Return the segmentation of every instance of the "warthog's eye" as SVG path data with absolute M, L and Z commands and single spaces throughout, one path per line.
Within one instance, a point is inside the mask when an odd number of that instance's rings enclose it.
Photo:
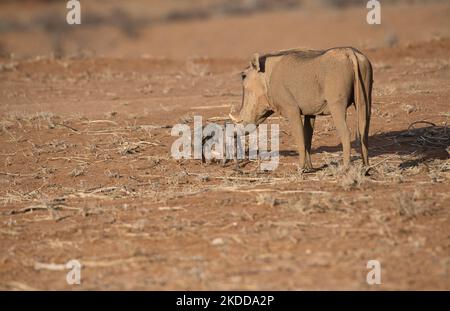
M 243 81 L 245 79 L 247 75 L 245 73 L 241 73 L 241 77 Z

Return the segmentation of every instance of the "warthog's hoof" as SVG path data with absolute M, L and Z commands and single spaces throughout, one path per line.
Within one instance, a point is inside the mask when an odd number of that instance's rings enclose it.
M 308 174 L 317 172 L 319 170 L 316 168 L 303 168 L 298 171 L 301 172 L 303 174 Z
M 310 173 L 316 171 L 313 167 L 311 162 L 306 162 L 302 165 L 300 162 L 299 169 L 302 173 Z

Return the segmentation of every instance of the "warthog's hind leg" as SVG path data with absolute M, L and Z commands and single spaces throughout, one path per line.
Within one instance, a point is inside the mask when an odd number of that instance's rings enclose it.
M 368 149 L 368 138 L 369 130 L 370 114 L 369 117 L 361 113 L 357 117 L 359 118 L 358 122 L 359 140 L 360 150 L 364 166 L 368 166 L 369 164 Z
M 350 131 L 347 125 L 346 118 L 346 104 L 336 103 L 329 103 L 329 108 L 336 128 L 341 140 L 343 148 L 343 163 L 345 167 L 348 167 L 350 163 L 350 140 L 351 142 L 350 135 Z

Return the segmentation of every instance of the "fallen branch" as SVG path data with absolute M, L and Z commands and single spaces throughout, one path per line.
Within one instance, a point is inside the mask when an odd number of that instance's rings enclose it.
M 60 123 L 54 123 L 52 124 L 60 126 L 65 127 L 73 131 L 78 133 L 78 130 L 70 126 Z

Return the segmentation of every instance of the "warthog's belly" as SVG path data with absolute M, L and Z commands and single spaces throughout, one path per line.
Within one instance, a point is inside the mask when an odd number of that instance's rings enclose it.
M 328 102 L 326 100 L 322 100 L 322 101 L 315 103 L 317 104 L 307 105 L 301 105 L 301 114 L 304 115 L 330 115 L 330 111 L 328 106 Z

